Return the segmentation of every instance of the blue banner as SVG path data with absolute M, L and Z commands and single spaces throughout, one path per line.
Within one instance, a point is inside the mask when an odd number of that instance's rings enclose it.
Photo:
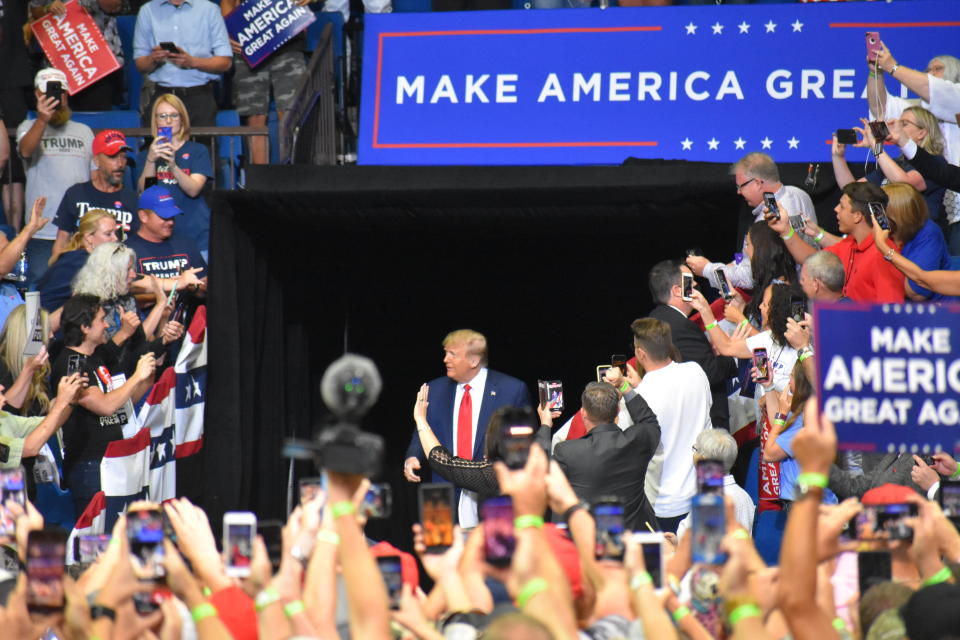
M 316 18 L 308 6 L 301 5 L 297 0 L 247 0 L 224 18 L 229 36 L 240 44 L 243 56 L 251 68 L 256 67 L 287 42 L 314 22 Z
M 900 63 L 923 70 L 933 55 L 957 52 L 960 35 L 960 1 L 919 1 L 896 3 L 842 3 L 507 11 L 366 15 L 359 160 L 363 164 L 616 164 L 629 157 L 731 162 L 754 150 L 765 150 L 780 162 L 830 161 L 829 140 L 834 129 L 856 126 L 867 113 L 865 31 L 876 31 Z M 901 84 L 888 79 L 889 91 L 901 96 Z M 860 150 L 847 156 L 852 160 L 865 157 Z
M 941 449 L 952 454 L 960 450 L 960 306 L 923 304 L 872 305 L 840 304 L 817 304 L 814 308 L 819 397 L 823 414 L 835 423 L 841 448 L 880 451 L 900 450 L 928 454 Z

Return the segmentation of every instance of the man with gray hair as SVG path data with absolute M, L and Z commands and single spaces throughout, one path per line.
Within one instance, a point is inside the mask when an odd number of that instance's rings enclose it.
M 646 530 L 645 522 L 655 529 L 658 525 L 652 507 L 646 499 L 644 485 L 648 464 L 657 449 L 660 439 L 660 428 L 657 418 L 643 397 L 631 390 L 623 396 L 633 424 L 622 431 L 616 424 L 619 411 L 619 392 L 608 383 L 591 382 L 586 387 L 581 398 L 583 422 L 587 433 L 583 437 L 558 443 L 553 455 L 580 500 L 591 503 L 602 497 L 612 496 L 622 499 L 624 506 L 624 526 L 635 531 Z
M 693 449 L 693 459 L 694 465 L 703 460 L 715 460 L 722 463 L 724 472 L 723 483 L 723 492 L 726 497 L 730 498 L 734 505 L 736 519 L 748 533 L 752 532 L 755 509 L 755 505 L 749 494 L 737 484 L 730 472 L 737 457 L 738 447 L 735 439 L 724 429 L 707 429 L 698 434 Z M 678 526 L 677 534 L 678 540 L 690 526 L 689 514 Z
M 835 302 L 848 299 L 843 294 L 845 275 L 843 265 L 839 258 L 831 252 L 821 250 L 809 257 L 803 264 L 800 274 L 799 282 L 804 293 L 810 301 Z
M 730 167 L 730 174 L 734 176 L 737 191 L 752 209 L 753 221 L 758 222 L 764 219 L 763 193 L 773 193 L 778 205 L 794 216 L 801 216 L 806 220 L 817 223 L 816 213 L 810 196 L 800 188 L 782 184 L 778 167 L 770 155 L 760 152 L 751 152 Z M 703 256 L 689 256 L 686 262 L 696 275 L 706 277 L 713 287 L 720 289 L 716 274 L 717 268 L 722 268 L 731 286 L 752 289 L 754 285 L 749 258 L 744 251 L 742 259 L 736 260 L 726 265 L 716 262 L 711 262 Z M 801 234 L 809 242 L 813 245 L 813 239 Z

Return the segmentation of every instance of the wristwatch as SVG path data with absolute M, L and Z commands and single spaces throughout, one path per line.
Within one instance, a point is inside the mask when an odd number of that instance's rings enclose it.
M 93 604 L 90 608 L 90 612 L 91 620 L 96 620 L 105 617 L 113 621 L 116 621 L 116 611 L 109 607 L 98 604 Z
M 569 522 L 569 520 L 574 513 L 579 510 L 582 509 L 589 511 L 589 505 L 583 501 L 579 501 L 567 509 L 562 515 L 562 520 L 565 522 Z
M 304 551 L 299 545 L 293 545 L 290 550 L 290 555 L 296 560 L 305 568 L 306 568 L 309 562 L 309 554 Z

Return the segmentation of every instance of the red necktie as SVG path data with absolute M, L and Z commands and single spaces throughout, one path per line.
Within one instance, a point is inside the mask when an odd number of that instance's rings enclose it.
M 457 428 L 457 451 L 456 455 L 465 459 L 472 459 L 473 440 L 472 433 L 472 401 L 469 393 L 470 389 L 470 384 L 465 384 L 463 393 L 459 409 Z

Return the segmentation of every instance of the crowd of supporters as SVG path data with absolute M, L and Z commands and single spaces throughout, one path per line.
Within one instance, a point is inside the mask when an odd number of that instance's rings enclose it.
M 134 405 L 155 381 L 158 365 L 173 359 L 190 313 L 206 296 L 210 212 L 204 196 L 213 167 L 205 144 L 191 139 L 191 124 L 211 124 L 215 115 L 214 82 L 229 67 L 241 65 L 213 3 L 152 0 L 140 9 L 135 46 L 136 67 L 148 76 L 144 116 L 153 138 L 136 159 L 133 184 L 123 181 L 132 150 L 121 131 L 97 132 L 71 120 L 69 96 L 51 97 L 50 83 L 67 84 L 63 73 L 47 67 L 29 76 L 36 116 L 26 119 L 26 97 L 1 113 L 16 139 L 8 151 L 0 130 L 0 154 L 19 158 L 29 217 L 8 206 L 13 234 L 0 246 L 0 273 L 12 273 L 3 286 L 0 365 L 0 469 L 5 470 L 0 531 L 4 638 L 200 637 L 489 637 L 494 638 L 853 637 L 943 639 L 960 636 L 957 513 L 940 509 L 946 479 L 959 478 L 957 461 L 944 452 L 927 459 L 903 453 L 838 455 L 834 427 L 817 412 L 812 306 L 821 302 L 952 303 L 960 293 L 959 127 L 960 60 L 939 55 L 921 72 L 899 63 L 885 46 L 870 64 L 872 77 L 891 75 L 923 99 L 910 105 L 869 83 L 867 109 L 887 126 L 885 137 L 865 119 L 854 144 L 873 151 L 877 169 L 858 181 L 844 159 L 845 145 L 835 138 L 831 153 L 840 194 L 835 209 L 840 236 L 820 227 L 809 194 L 782 181 L 773 157 L 751 152 L 731 167 L 732 185 L 755 214 L 739 253 L 728 260 L 696 255 L 658 262 L 647 274 L 655 309 L 629 326 L 634 354 L 606 369 L 583 390 L 575 416 L 558 428 L 555 397 L 530 410 L 525 383 L 487 368 L 486 338 L 470 330 L 455 331 L 444 340 L 446 376 L 421 387 L 414 405 L 415 431 L 403 465 L 406 479 L 417 484 L 428 467 L 439 485 L 423 486 L 424 519 L 410 534 L 420 562 L 364 535 L 366 478 L 327 471 L 324 485 L 290 514 L 275 564 L 253 529 L 226 524 L 220 551 L 203 510 L 184 500 L 130 504 L 105 544 L 63 573 L 64 539 L 53 536 L 34 504 L 43 485 L 69 490 L 72 516 L 81 514 L 101 488 L 101 462 L 108 444 L 128 438 Z M 235 85 L 253 119 L 265 115 L 271 82 L 279 110 L 302 68 L 302 49 L 295 39 L 265 78 L 249 73 Z M 745 414 L 756 427 L 763 470 L 779 489 L 760 493 L 737 477 L 738 441 L 732 434 Z M 778 557 L 763 559 L 751 537 L 760 513 L 785 512 Z M 123 3 L 85 3 L 114 48 L 110 17 Z M 876 511 L 905 505 L 907 515 L 873 532 Z M 115 84 L 83 98 L 113 104 Z M 37 290 L 39 307 L 32 315 L 22 294 Z M 3 186 L 7 205 L 17 198 L 16 180 Z M 743 389 L 734 400 L 724 391 L 732 378 Z M 35 17 L 63 6 L 30 4 Z M 184 27 L 178 39 L 164 34 L 176 24 Z

